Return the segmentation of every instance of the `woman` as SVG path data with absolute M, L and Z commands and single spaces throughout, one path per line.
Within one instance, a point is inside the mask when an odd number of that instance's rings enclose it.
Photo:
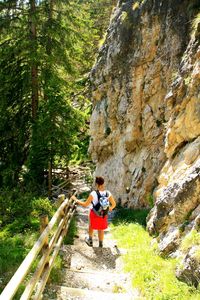
M 104 178 L 102 177 L 96 177 L 95 184 L 96 182 L 97 191 L 92 191 L 89 196 L 85 202 L 80 201 L 73 195 L 71 198 L 78 204 L 84 207 L 86 207 L 92 204 L 89 216 L 89 237 L 85 239 L 86 244 L 91 247 L 93 246 L 93 231 L 98 229 L 99 247 L 103 248 L 104 231 L 108 226 L 108 220 L 107 215 L 103 216 L 103 217 L 98 215 L 95 210 L 95 208 L 99 201 L 99 197 L 103 196 L 108 198 L 109 202 L 109 211 L 111 211 L 115 208 L 116 204 L 116 203 L 112 195 L 109 191 L 105 190 L 104 182 Z

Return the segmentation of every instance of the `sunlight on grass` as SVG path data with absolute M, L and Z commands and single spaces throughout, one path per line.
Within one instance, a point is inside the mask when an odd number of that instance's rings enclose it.
M 55 284 L 60 283 L 63 278 L 62 277 L 62 260 L 60 256 L 58 255 L 55 260 L 53 267 L 51 271 L 50 276 L 48 280 L 49 284 L 50 282 Z
M 74 242 L 75 235 L 77 234 L 77 226 L 76 217 L 74 216 L 71 221 L 66 235 L 64 238 L 64 241 L 63 241 L 65 245 L 70 244 L 71 246 Z
M 195 245 L 200 245 L 200 232 L 199 234 L 196 230 L 192 230 L 189 234 L 186 235 L 181 244 L 181 250 L 186 253 L 188 250 L 190 248 Z
M 144 2 L 144 0 L 140 0 L 135 2 L 132 4 L 132 9 L 135 10 L 139 8 Z
M 119 222 L 115 225 L 112 225 L 112 232 L 114 237 L 117 241 L 119 247 L 122 248 L 128 249 L 127 253 L 124 257 L 125 270 L 131 274 L 132 282 L 134 288 L 138 288 L 141 294 L 142 299 L 153 300 L 170 300 L 175 299 L 186 300 L 190 299 L 194 300 L 200 299 L 200 291 L 198 291 L 194 288 L 188 286 L 184 283 L 180 282 L 175 276 L 175 268 L 178 260 L 173 259 L 165 259 L 159 256 L 158 254 L 156 241 L 149 236 L 144 227 L 137 223 L 132 222 L 132 223 Z
M 198 25 L 200 22 L 200 14 L 199 12 L 193 21 L 192 24 L 192 35 L 194 35 L 197 30 L 198 26 Z
M 99 50 L 103 45 L 105 42 L 107 36 L 107 32 L 105 33 L 104 33 L 103 37 L 99 40 L 98 45 Z

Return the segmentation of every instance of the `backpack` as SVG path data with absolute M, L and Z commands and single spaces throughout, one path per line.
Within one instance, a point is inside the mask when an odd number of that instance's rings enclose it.
M 106 190 L 106 195 L 101 195 L 99 191 L 97 189 L 96 194 L 97 192 L 98 202 L 95 206 L 92 202 L 93 208 L 93 212 L 94 210 L 95 214 L 101 217 L 103 217 L 108 214 L 109 208 L 108 192 Z

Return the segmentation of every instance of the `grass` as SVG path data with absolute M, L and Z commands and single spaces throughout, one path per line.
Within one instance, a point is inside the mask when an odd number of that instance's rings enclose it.
M 121 209 L 112 225 L 112 232 L 114 237 L 117 241 L 119 247 L 127 249 L 127 254 L 123 256 L 124 262 L 125 270 L 131 274 L 132 283 L 133 287 L 138 289 L 142 299 L 153 300 L 189 300 L 187 299 L 195 300 L 200 299 L 200 291 L 181 282 L 175 277 L 175 271 L 177 260 L 163 258 L 158 255 L 157 244 L 156 239 L 151 238 L 145 229 L 144 218 L 148 211 L 141 211 L 125 210 Z
M 197 31 L 198 25 L 200 22 L 200 13 L 198 13 L 194 19 L 192 23 L 192 35 L 195 35 L 196 31 Z
M 32 196 L 28 194 L 22 195 L 16 191 L 8 195 L 10 198 L 10 203 L 6 197 L 5 201 L 8 205 L 7 211 L 11 211 L 13 215 L 10 212 L 10 218 L 7 218 L 7 224 L 4 218 L 0 216 L 1 223 L 0 238 L 0 291 L 2 291 L 4 287 L 10 279 L 20 265 L 23 260 L 31 249 L 35 242 L 39 236 L 39 217 L 38 217 L 41 212 L 51 212 L 53 215 L 53 208 L 47 199 L 30 197 Z M 12 211 L 13 203 L 15 199 L 15 210 Z M 49 214 L 50 218 L 52 216 Z
M 183 240 L 181 244 L 181 250 L 185 253 L 193 246 L 198 245 L 199 247 L 200 243 L 200 233 L 193 229 L 193 230 L 186 235 Z
M 129 223 L 138 223 L 143 226 L 146 226 L 146 218 L 149 212 L 149 209 L 136 209 L 138 210 L 129 209 L 119 208 L 116 213 L 115 218 L 113 221 L 113 223 L 116 227 L 116 225 L 120 225 L 124 223 L 128 224 Z
M 0 231 L 0 293 L 20 265 L 23 260 L 31 249 L 38 238 L 40 234 L 39 229 L 40 224 L 39 223 L 38 213 L 44 210 L 49 210 L 49 207 L 45 201 L 37 201 L 37 206 L 34 206 L 34 211 L 29 217 L 25 218 L 17 217 L 15 221 L 2 227 Z M 49 281 L 55 283 L 55 284 L 61 282 L 62 272 L 62 260 L 58 254 L 50 275 Z M 64 239 L 64 244 L 72 244 L 77 231 L 76 221 L 74 217 L 70 224 L 67 235 Z M 24 284 L 22 284 L 19 289 L 14 298 L 15 299 L 19 299 L 22 292 L 24 288 Z M 31 272 L 33 272 L 37 264 L 36 263 L 31 267 Z
M 38 235 L 38 233 L 30 232 L 32 231 L 28 230 L 24 233 L 17 233 L 13 235 L 9 230 L 7 226 L 6 228 L 0 232 L 0 279 L 1 277 L 0 291 L 2 291 L 4 286 L 8 282 L 19 266 L 32 247 Z
M 63 265 L 62 262 L 62 258 L 58 255 L 56 258 L 50 274 L 48 281 L 49 284 L 50 282 L 56 284 L 60 283 L 62 280 L 62 269 Z
M 77 224 L 76 219 L 77 218 L 73 217 L 70 223 L 67 234 L 64 238 L 64 243 L 65 245 L 70 244 L 71 246 L 74 242 L 74 239 L 77 233 Z

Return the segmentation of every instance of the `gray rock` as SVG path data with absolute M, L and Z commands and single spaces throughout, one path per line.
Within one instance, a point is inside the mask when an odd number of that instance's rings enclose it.
M 182 268 L 179 267 L 176 272 L 176 275 L 178 279 L 185 282 L 190 285 L 195 285 L 193 286 L 197 287 L 200 281 L 200 259 L 197 259 L 196 254 L 198 252 L 200 252 L 200 247 L 195 246 L 194 248 L 193 246 L 184 258 L 182 262 Z

